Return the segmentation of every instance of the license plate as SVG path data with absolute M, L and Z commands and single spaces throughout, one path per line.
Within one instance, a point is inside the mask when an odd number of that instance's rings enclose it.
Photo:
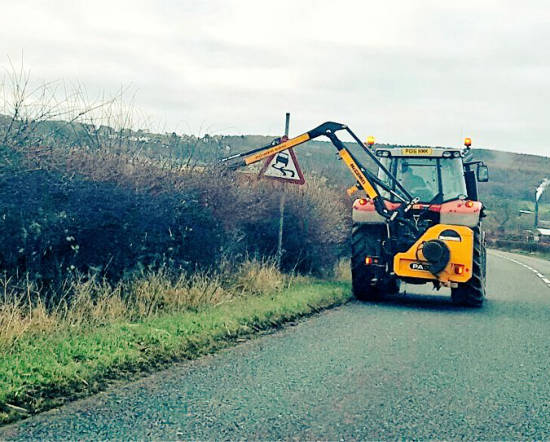
M 403 155 L 428 155 L 432 155 L 432 148 L 402 148 L 401 150 Z
M 430 267 L 429 264 L 425 263 L 415 262 L 411 262 L 410 265 L 410 267 L 412 270 L 416 270 L 429 271 Z

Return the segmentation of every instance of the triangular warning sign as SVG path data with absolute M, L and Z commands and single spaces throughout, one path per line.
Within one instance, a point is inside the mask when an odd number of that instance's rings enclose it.
M 267 159 L 259 174 L 259 177 L 263 177 L 300 185 L 304 184 L 305 180 L 296 158 L 295 154 L 292 148 L 275 154 Z

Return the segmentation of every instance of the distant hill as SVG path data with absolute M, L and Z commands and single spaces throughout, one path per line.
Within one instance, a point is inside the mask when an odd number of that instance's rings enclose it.
M 514 153 L 485 149 L 472 149 L 473 160 L 483 160 L 490 168 L 490 182 L 479 185 L 483 196 L 494 196 L 510 198 L 519 201 L 533 201 L 535 190 L 543 179 L 550 176 L 550 157 Z M 320 173 L 338 182 L 354 182 L 346 168 L 337 161 L 336 151 L 330 142 L 314 141 L 300 147 L 296 151 L 297 157 L 305 172 Z M 235 147 L 234 151 L 242 151 L 255 146 L 259 146 L 269 143 L 274 137 L 247 136 L 241 137 L 228 136 L 223 139 L 229 145 Z M 541 201 L 550 203 L 550 195 L 543 196 Z M 384 145 L 391 148 L 402 146 Z
M 120 149 L 168 163 L 203 166 L 215 162 L 225 156 L 268 144 L 276 137 L 259 135 L 214 135 L 206 134 L 200 137 L 173 133 L 158 134 L 143 130 L 115 129 L 110 127 L 79 123 L 69 124 L 63 121 L 48 121 L 37 124 L 35 142 L 46 146 L 67 147 L 85 147 L 93 149 Z M 487 220 L 491 229 L 496 232 L 500 230 L 514 231 L 518 233 L 532 225 L 532 217 L 526 215 L 519 217 L 519 209 L 532 210 L 535 190 L 542 180 L 550 175 L 550 158 L 541 156 L 513 153 L 483 149 L 472 149 L 474 159 L 485 161 L 490 169 L 490 182 L 480 185 L 480 195 L 486 204 L 492 216 Z M 346 168 L 338 161 L 335 149 L 330 142 L 315 140 L 297 148 L 296 153 L 307 180 L 308 173 L 326 176 L 329 185 L 342 186 L 342 191 L 353 183 L 353 179 Z M 550 220 L 550 194 L 544 194 L 541 199 L 541 220 Z M 368 158 L 356 145 L 350 143 L 350 148 L 360 158 Z M 0 114 L 0 125 L 6 124 L 10 120 Z

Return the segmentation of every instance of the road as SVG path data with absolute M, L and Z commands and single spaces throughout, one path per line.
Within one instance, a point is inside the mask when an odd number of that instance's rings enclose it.
M 491 251 L 488 263 L 488 303 L 481 310 L 469 310 L 452 306 L 447 293 L 409 285 L 407 295 L 376 304 L 354 302 L 275 333 L 194 362 L 182 364 L 136 382 L 69 405 L 0 430 L 0 438 L 73 439 L 325 439 L 336 440 L 405 438 L 410 439 L 550 439 L 550 287 L 542 278 L 550 275 L 550 261 Z

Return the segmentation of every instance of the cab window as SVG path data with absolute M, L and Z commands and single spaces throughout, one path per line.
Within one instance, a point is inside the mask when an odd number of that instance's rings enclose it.
M 440 159 L 441 177 L 443 197 L 443 202 L 461 197 L 466 197 L 467 193 L 462 162 L 459 158 L 445 159 Z
M 437 159 L 435 158 L 399 158 L 397 162 L 396 178 L 413 197 L 419 197 L 421 202 L 430 202 L 439 193 Z
M 430 202 L 439 203 L 467 196 L 461 158 L 429 158 L 407 157 L 380 158 L 382 163 L 397 179 L 413 197 L 419 197 L 421 202 Z M 398 193 L 400 193 L 388 176 L 380 169 L 377 177 Z M 381 189 L 381 196 L 393 201 L 396 197 Z

